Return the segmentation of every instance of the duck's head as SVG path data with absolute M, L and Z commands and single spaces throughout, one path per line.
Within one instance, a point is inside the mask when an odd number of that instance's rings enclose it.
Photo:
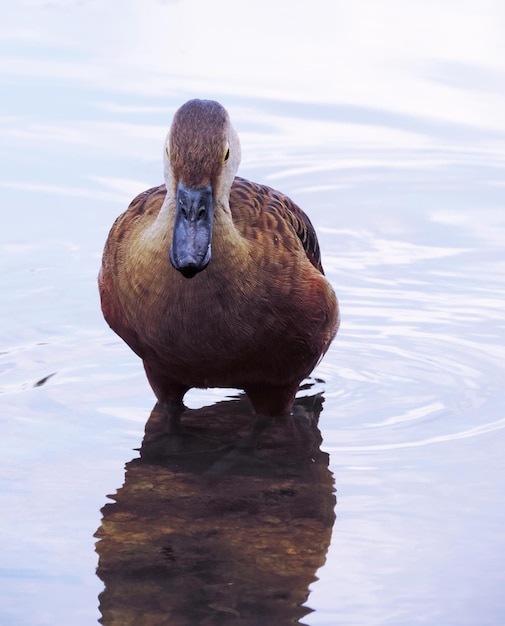
M 164 166 L 167 192 L 175 198 L 175 217 L 170 256 L 170 260 L 174 268 L 188 279 L 206 268 L 210 261 L 215 206 L 228 206 L 229 194 L 240 160 L 240 145 L 237 134 L 231 125 L 227 112 L 218 102 L 207 100 L 191 100 L 177 110 L 165 143 Z

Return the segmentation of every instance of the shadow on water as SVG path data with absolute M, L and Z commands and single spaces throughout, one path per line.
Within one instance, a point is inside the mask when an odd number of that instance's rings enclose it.
M 296 400 L 292 419 L 287 421 L 252 422 L 249 403 L 242 397 L 199 409 L 186 411 L 176 432 L 169 432 L 159 408 L 155 406 L 147 423 L 140 456 L 127 464 L 124 484 L 102 509 L 102 523 L 96 534 L 99 559 L 97 574 L 106 587 L 100 596 L 101 623 L 108 626 L 188 625 L 199 624 L 207 626 L 285 624 L 297 623 L 312 610 L 304 605 L 318 569 L 324 564 L 334 521 L 335 494 L 332 475 L 328 468 L 328 455 L 320 450 L 321 437 L 317 424 L 323 403 L 320 393 Z

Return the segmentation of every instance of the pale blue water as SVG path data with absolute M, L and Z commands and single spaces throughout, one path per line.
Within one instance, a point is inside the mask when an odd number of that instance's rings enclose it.
M 229 110 L 243 143 L 242 176 L 282 189 L 307 211 L 318 229 L 326 272 L 340 298 L 343 320 L 337 340 L 315 373 L 325 400 L 319 424 L 337 491 L 336 518 L 327 557 L 306 603 L 313 611 L 301 621 L 311 625 L 384 625 L 427 624 L 496 626 L 505 620 L 505 398 L 504 394 L 505 286 L 505 52 L 500 29 L 505 14 L 499 3 L 464 2 L 458 10 L 450 3 L 342 3 L 331 20 L 322 0 L 295 14 L 283 3 L 242 8 L 228 2 L 25 2 L 2 10 L 0 69 L 1 306 L 0 310 L 1 554 L 0 623 L 10 626 L 96 623 L 102 583 L 96 575 L 95 534 L 107 496 L 123 485 L 125 464 L 137 457 L 145 423 L 154 402 L 139 361 L 102 322 L 95 283 L 103 244 L 111 223 L 138 191 L 162 182 L 161 150 L 173 111 L 190 96 L 218 98 Z M 225 398 L 223 391 L 191 392 L 187 404 L 196 408 Z

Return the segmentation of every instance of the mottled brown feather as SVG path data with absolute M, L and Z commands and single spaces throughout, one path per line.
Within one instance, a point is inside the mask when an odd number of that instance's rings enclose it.
M 240 220 L 241 212 L 248 208 L 258 222 L 261 215 L 268 214 L 274 216 L 278 230 L 283 230 L 287 224 L 291 226 L 299 239 L 308 258 L 312 265 L 324 275 L 324 271 L 321 262 L 321 255 L 316 232 L 308 216 L 287 196 L 267 186 L 252 182 L 240 177 L 235 177 L 230 196 L 230 205 L 233 216 L 238 215 L 237 221 Z

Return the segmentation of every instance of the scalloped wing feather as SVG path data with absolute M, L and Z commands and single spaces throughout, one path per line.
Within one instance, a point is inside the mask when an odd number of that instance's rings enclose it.
M 311 264 L 324 275 L 324 271 L 322 266 L 320 248 L 315 230 L 309 218 L 302 209 L 295 204 L 289 197 L 267 186 L 252 182 L 240 177 L 236 177 L 233 184 L 230 195 L 230 204 L 234 220 L 240 224 L 247 216 L 250 225 L 254 224 L 259 227 L 263 226 L 262 221 L 269 216 L 274 219 L 268 222 L 269 226 L 274 228 L 280 233 L 293 232 L 301 243 L 307 257 Z

